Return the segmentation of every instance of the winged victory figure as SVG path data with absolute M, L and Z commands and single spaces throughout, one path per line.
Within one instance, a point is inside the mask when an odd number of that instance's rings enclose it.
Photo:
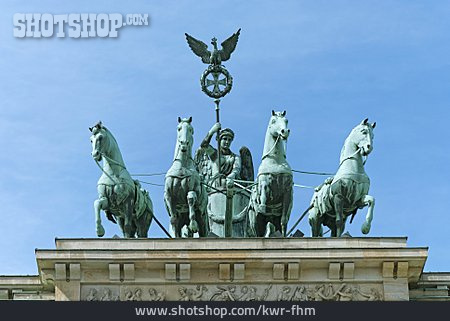
M 217 47 L 217 39 L 212 37 L 211 43 L 213 46 L 213 50 L 211 51 L 208 50 L 208 46 L 203 42 L 185 33 L 188 44 L 191 49 L 196 55 L 200 57 L 203 63 L 208 64 L 215 66 L 220 65 L 222 61 L 226 61 L 231 58 L 231 54 L 235 49 L 237 44 L 241 29 L 240 29 L 221 44 L 222 48 L 220 51 Z
M 245 237 L 247 229 L 246 214 L 245 209 L 249 203 L 250 193 L 246 191 L 248 185 L 254 181 L 254 173 L 252 157 L 250 151 L 247 147 L 243 146 L 240 150 L 238 155 L 232 152 L 230 146 L 234 138 L 234 133 L 230 128 L 221 129 L 220 123 L 216 123 L 207 134 L 200 147 L 196 152 L 194 161 L 202 180 L 207 185 L 208 199 L 208 204 L 207 208 L 210 227 L 210 231 L 219 236 L 224 237 L 224 223 L 226 203 L 226 198 L 224 194 L 227 184 L 238 180 L 240 186 L 234 195 L 232 215 L 233 233 L 233 237 Z M 217 158 L 219 154 L 217 149 L 210 144 L 212 136 L 217 133 L 219 133 L 221 143 L 220 146 L 220 170 L 218 167 Z

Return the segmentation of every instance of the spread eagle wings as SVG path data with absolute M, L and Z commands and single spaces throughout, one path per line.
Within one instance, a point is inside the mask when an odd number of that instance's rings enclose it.
M 223 49 L 219 51 L 221 57 L 221 61 L 226 61 L 231 57 L 231 53 L 235 50 L 239 37 L 241 28 L 239 30 L 223 42 L 222 41 L 221 45 Z
M 203 42 L 193 37 L 186 33 L 185 32 L 186 39 L 190 48 L 195 54 L 201 58 L 203 63 L 210 64 L 211 62 L 211 53 L 208 49 L 208 46 Z M 240 29 L 227 39 L 221 43 L 222 50 L 217 50 L 221 58 L 221 61 L 226 61 L 231 58 L 231 53 L 235 50 L 239 37 L 241 29 Z
M 198 40 L 186 33 L 185 32 L 186 39 L 188 43 L 189 46 L 194 53 L 201 58 L 204 63 L 208 64 L 210 63 L 210 59 L 211 53 L 208 49 L 208 46 L 203 42 L 199 40 Z

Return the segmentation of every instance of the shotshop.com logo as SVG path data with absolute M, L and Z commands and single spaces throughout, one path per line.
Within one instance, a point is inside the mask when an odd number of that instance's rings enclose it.
M 88 13 L 78 14 L 61 14 L 55 15 L 51 14 L 29 13 L 16 13 L 13 17 L 14 29 L 13 33 L 14 37 L 21 38 L 27 37 L 34 38 L 49 38 L 55 35 L 59 38 L 67 37 L 74 38 L 111 37 L 118 37 L 118 29 L 124 26 L 149 26 L 149 18 L 148 14 L 128 14 L 124 15 L 115 13 L 113 14 L 107 14 L 103 13 L 99 14 Z

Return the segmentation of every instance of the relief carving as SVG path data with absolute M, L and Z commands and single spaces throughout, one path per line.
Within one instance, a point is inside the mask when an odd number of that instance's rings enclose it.
M 89 291 L 87 298 L 86 296 L 86 301 L 98 301 L 97 294 L 97 290 L 95 288 L 91 288 Z
M 310 287 L 302 286 L 291 287 L 289 286 L 283 286 L 277 296 L 277 301 L 379 301 L 383 299 L 378 289 L 372 288 L 367 292 L 363 292 L 358 285 L 349 285 L 344 283 L 339 285 L 327 284 L 322 284 Z
M 261 295 L 257 295 L 258 289 L 254 286 L 249 286 L 245 285 L 240 287 L 239 294 L 236 290 L 236 285 L 230 285 L 226 286 L 218 285 L 217 287 L 218 291 L 217 291 L 211 296 L 210 301 L 265 301 L 269 294 L 270 289 L 273 287 L 270 285 L 263 290 Z
M 126 291 L 125 294 L 125 301 L 142 301 L 142 290 L 139 288 L 137 288 L 134 292 L 131 290 Z
M 179 301 L 200 301 L 204 293 L 204 292 L 208 291 L 207 287 L 203 285 L 202 286 L 198 285 L 197 285 L 196 289 L 189 289 L 183 286 L 178 288 L 178 290 L 180 297 Z
M 119 301 L 119 296 L 109 288 L 104 287 L 106 288 L 89 288 L 88 293 L 83 300 L 88 301 Z
M 251 284 L 241 285 L 231 284 L 209 285 L 210 289 L 205 285 L 187 286 L 166 286 L 162 289 L 157 288 L 144 285 L 140 287 L 126 286 L 117 287 L 109 286 L 91 286 L 82 288 L 82 298 L 86 301 L 118 301 L 119 299 L 123 301 L 163 301 L 167 300 L 190 301 L 379 301 L 383 300 L 383 295 L 381 290 L 378 285 L 338 283 L 323 283 L 321 284 L 272 284 L 268 285 L 260 284 Z M 121 295 L 117 295 L 120 291 Z
M 164 301 L 165 299 L 165 294 L 163 292 L 159 292 L 155 289 L 154 288 L 150 288 L 148 292 L 150 297 L 149 301 Z
M 119 296 L 115 294 L 112 293 L 111 289 L 107 288 L 104 288 L 103 291 L 103 293 L 100 299 L 100 301 L 119 301 Z
M 164 293 L 159 291 L 154 288 L 149 288 L 148 291 L 148 296 L 146 296 L 146 293 L 145 288 L 136 288 L 132 289 L 125 289 L 123 300 L 128 301 L 164 301 L 165 299 L 165 295 Z

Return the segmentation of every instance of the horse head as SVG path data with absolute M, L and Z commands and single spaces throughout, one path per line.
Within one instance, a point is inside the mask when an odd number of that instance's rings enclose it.
M 349 137 L 356 146 L 361 152 L 362 156 L 368 156 L 372 152 L 373 148 L 373 140 L 374 136 L 373 131 L 376 125 L 376 122 L 371 124 L 368 121 L 368 117 L 357 126 L 353 129 L 351 134 Z
M 288 121 L 285 117 L 286 113 L 286 111 L 280 112 L 276 112 L 272 110 L 272 115 L 270 119 L 269 126 L 269 131 L 272 136 L 276 139 L 280 138 L 286 141 L 290 133 L 290 129 L 288 129 L 287 124 L 288 126 Z
M 177 136 L 177 148 L 178 152 L 186 153 L 191 151 L 192 150 L 194 130 L 192 124 L 191 126 L 192 118 L 192 117 L 182 119 L 181 117 L 178 117 Z M 176 159 L 177 155 L 175 155 Z
M 107 134 L 105 130 L 107 128 L 103 127 L 101 120 L 94 127 L 90 127 L 89 130 L 90 130 L 92 134 L 90 138 L 90 139 L 92 146 L 92 150 L 91 154 L 94 159 L 94 160 L 98 162 L 102 160 L 102 156 L 107 150 L 107 145 L 109 145 Z

